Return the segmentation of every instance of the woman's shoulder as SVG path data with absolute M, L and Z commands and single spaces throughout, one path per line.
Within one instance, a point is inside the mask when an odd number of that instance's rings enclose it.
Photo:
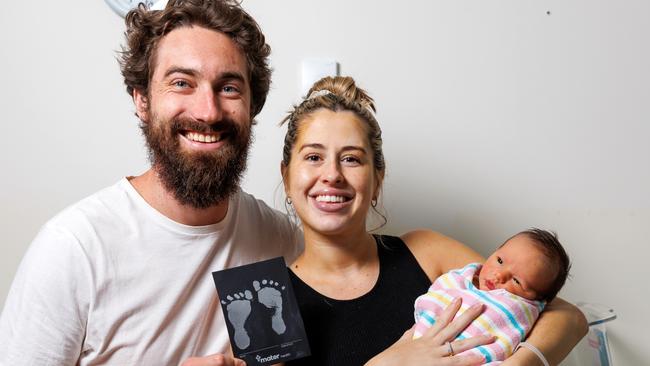
M 429 229 L 419 229 L 407 232 L 399 237 L 404 241 L 411 251 L 437 255 L 441 254 L 460 255 L 473 255 L 479 262 L 482 258 L 477 253 L 462 243 L 454 239 Z
M 400 236 L 414 256 L 431 281 L 452 269 L 460 268 L 469 263 L 476 262 L 483 262 L 484 258 L 477 252 L 458 241 L 442 234 L 428 229 L 418 229 L 406 233 Z

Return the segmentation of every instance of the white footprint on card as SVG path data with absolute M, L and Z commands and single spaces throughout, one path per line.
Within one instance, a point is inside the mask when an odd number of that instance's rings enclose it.
M 251 312 L 251 301 L 253 298 L 251 291 L 247 290 L 245 292 L 236 293 L 232 295 L 228 295 L 225 300 L 221 300 L 221 303 L 226 306 L 227 317 L 234 329 L 234 337 L 235 345 L 240 349 L 246 349 L 250 344 L 250 339 L 248 334 L 244 327 L 247 320 Z
M 285 286 L 281 286 L 276 282 L 272 281 L 262 280 L 260 285 L 260 281 L 253 281 L 253 286 L 256 292 L 257 290 L 258 301 L 269 309 L 273 309 L 274 312 L 271 319 L 273 329 L 278 335 L 283 334 L 286 330 L 286 326 L 282 315 L 283 305 L 282 292 L 285 288 Z

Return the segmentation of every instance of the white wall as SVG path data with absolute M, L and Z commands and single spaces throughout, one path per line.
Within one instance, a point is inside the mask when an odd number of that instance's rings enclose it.
M 570 301 L 585 300 L 609 304 L 619 315 L 608 329 L 616 365 L 641 365 L 650 358 L 646 341 L 647 265 L 650 240 L 650 21 L 650 3 L 642 0 L 592 1 L 421 1 L 331 0 L 327 1 L 247 0 L 243 4 L 261 24 L 273 48 L 274 84 L 264 111 L 260 116 L 245 188 L 272 203 L 279 201 L 279 164 L 283 131 L 277 124 L 291 104 L 298 101 L 300 60 L 307 57 L 328 57 L 340 61 L 342 74 L 351 75 L 376 98 L 383 130 L 388 169 L 384 194 L 390 222 L 384 231 L 398 233 L 413 227 L 429 227 L 454 237 L 487 254 L 510 234 L 534 225 L 556 230 L 574 260 L 573 277 L 561 294 Z M 0 299 L 3 303 L 22 254 L 42 223 L 65 206 L 127 175 L 139 174 L 148 166 L 131 103 L 123 88 L 114 54 L 122 40 L 123 24 L 102 1 L 72 0 L 64 2 L 7 1 L 0 13 L 0 70 L 3 137 L 0 147 L 0 226 L 3 239 L 0 267 Z

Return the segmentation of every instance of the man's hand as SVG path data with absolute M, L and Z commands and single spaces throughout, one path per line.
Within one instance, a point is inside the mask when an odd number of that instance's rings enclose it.
M 213 355 L 202 357 L 192 357 L 184 361 L 180 366 L 246 366 L 245 362 L 239 359 L 233 358 L 232 356 L 228 356 L 221 354 L 213 354 Z

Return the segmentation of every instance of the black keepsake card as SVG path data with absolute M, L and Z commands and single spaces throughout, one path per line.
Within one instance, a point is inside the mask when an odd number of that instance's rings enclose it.
M 213 277 L 221 303 L 221 307 L 225 318 L 234 355 L 243 360 L 249 365 L 268 365 L 304 357 L 310 355 L 310 351 L 302 319 L 291 284 L 284 259 L 279 257 L 273 259 L 242 266 L 214 272 Z

